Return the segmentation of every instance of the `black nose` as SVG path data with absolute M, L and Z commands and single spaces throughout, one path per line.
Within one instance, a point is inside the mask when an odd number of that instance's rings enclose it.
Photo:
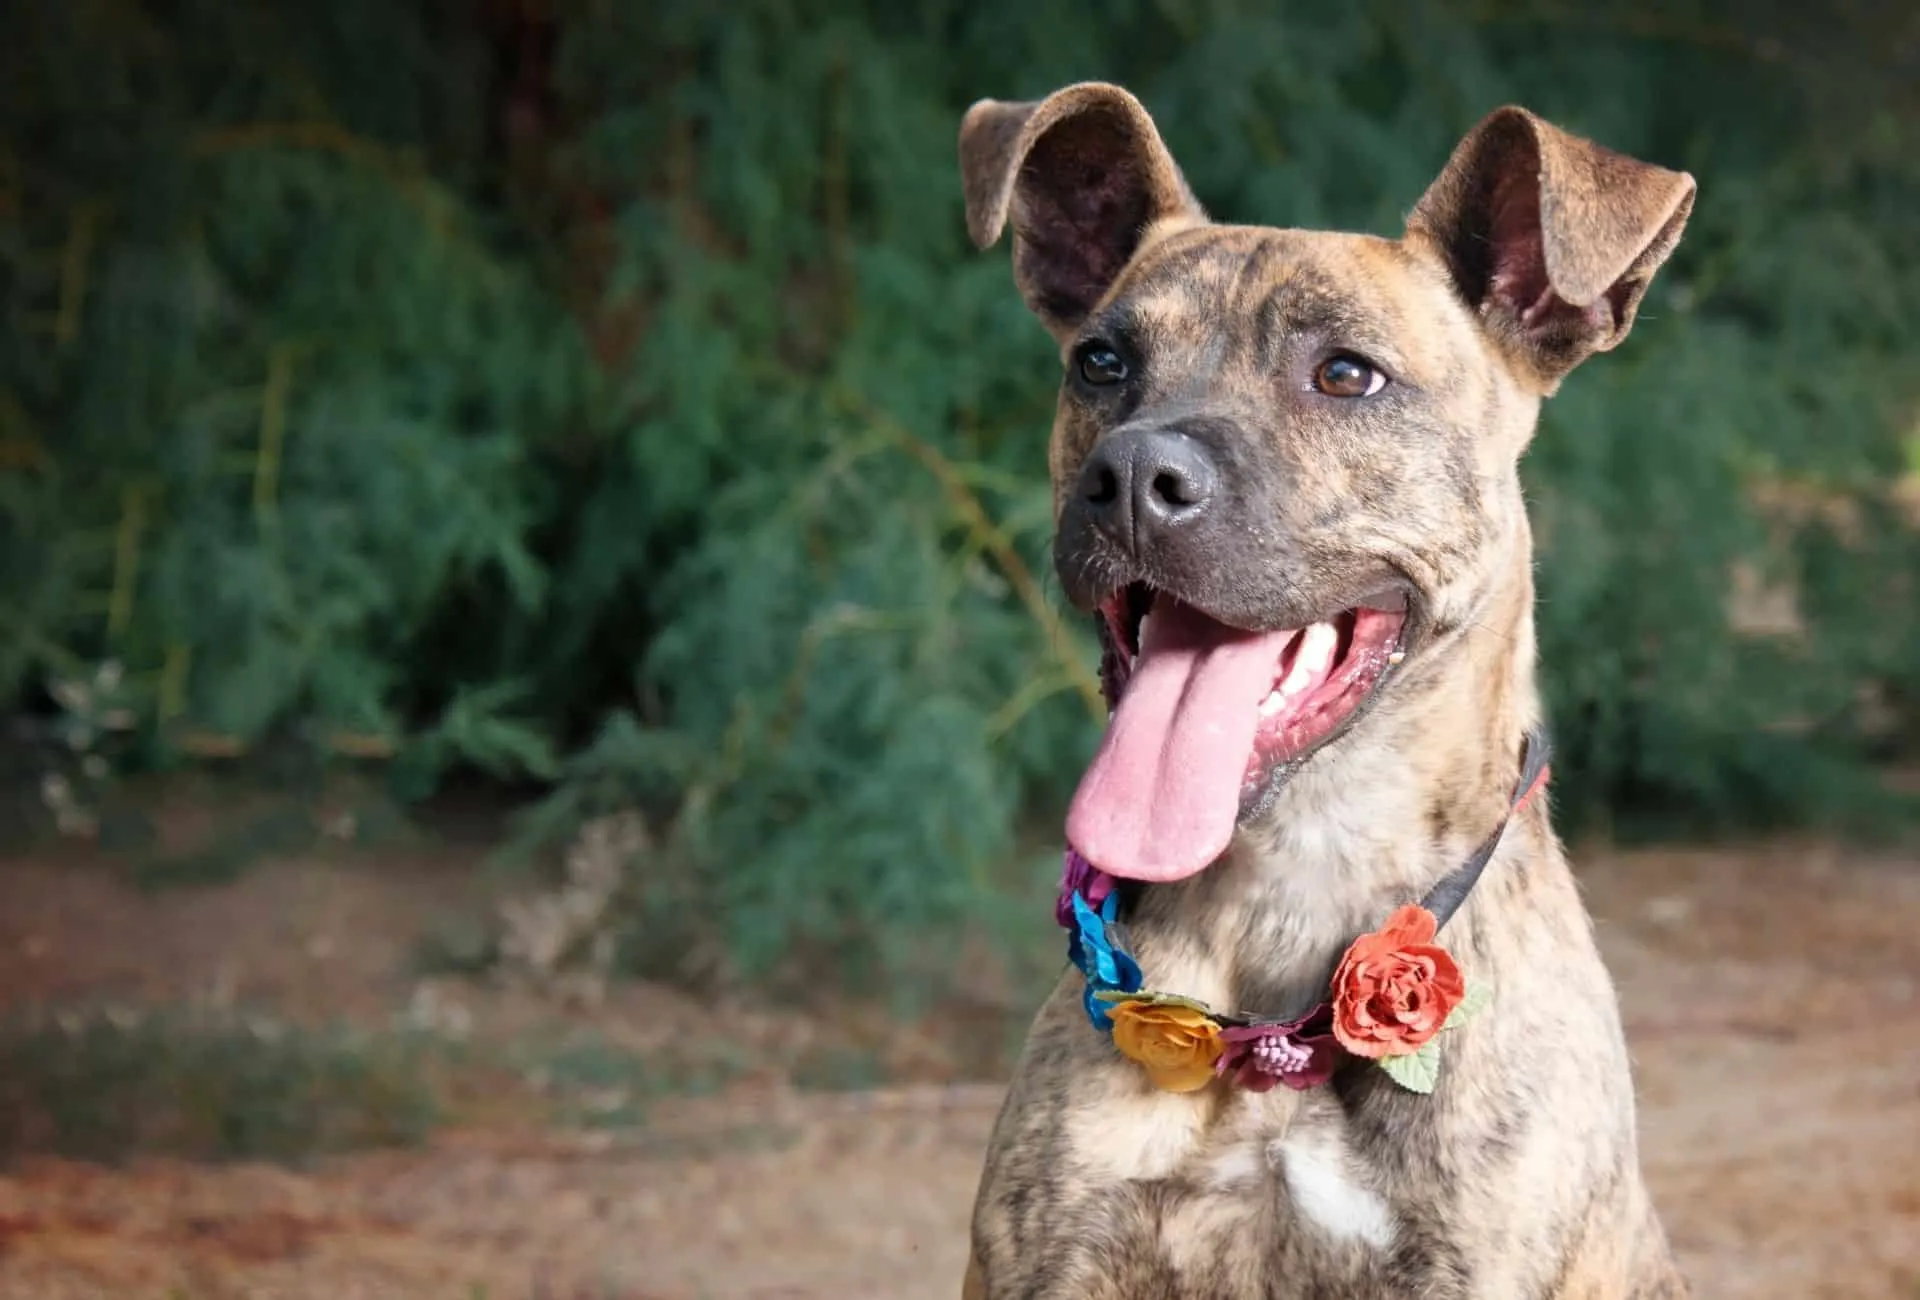
M 1099 443 L 1085 463 L 1078 484 L 1089 521 L 1112 541 L 1131 549 L 1148 547 L 1159 535 L 1199 520 L 1213 499 L 1218 475 L 1206 446 L 1186 434 L 1164 429 L 1117 432 Z

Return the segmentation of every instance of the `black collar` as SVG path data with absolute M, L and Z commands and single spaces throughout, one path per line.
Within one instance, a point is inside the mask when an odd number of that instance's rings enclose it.
M 1543 725 L 1530 730 L 1523 739 L 1520 775 L 1512 793 L 1508 813 L 1490 835 L 1462 865 L 1441 879 L 1421 901 L 1421 905 L 1435 917 L 1438 927 L 1442 929 L 1464 903 L 1497 849 L 1513 814 L 1517 813 L 1548 777 L 1551 752 L 1550 737 Z

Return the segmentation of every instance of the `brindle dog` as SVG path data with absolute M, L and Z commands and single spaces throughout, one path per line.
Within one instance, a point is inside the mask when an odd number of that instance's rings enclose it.
M 1215 224 L 1202 212 L 1144 108 L 1122 88 L 1081 83 L 1036 103 L 979 102 L 966 113 L 959 140 L 969 231 L 986 248 L 1012 220 L 1017 287 L 1060 346 L 1065 371 L 1050 448 L 1060 581 L 1069 600 L 1099 614 L 1116 712 L 1068 816 L 1068 840 L 1126 886 L 1125 929 L 1150 987 L 1267 1015 L 1314 1003 L 1345 946 L 1466 860 L 1506 816 L 1526 734 L 1538 724 L 1531 539 L 1517 467 L 1545 399 L 1574 365 L 1624 339 L 1651 278 L 1676 245 L 1695 198 L 1693 178 L 1608 151 L 1511 106 L 1492 113 L 1460 144 L 1397 238 Z M 1488 1010 L 1448 1035 L 1437 1091 L 1419 1096 L 1353 1057 L 1322 1087 L 1254 1093 L 1218 1080 L 1190 1094 L 1160 1091 L 1087 1020 L 1081 975 L 1071 968 L 1038 1015 L 991 1142 L 974 1212 L 968 1300 L 1337 1297 L 1673 1297 L 1687 1294 L 1639 1171 L 1632 1085 L 1617 1001 L 1543 798 L 1514 815 L 1491 864 L 1441 938 L 1469 977 L 1492 987 Z

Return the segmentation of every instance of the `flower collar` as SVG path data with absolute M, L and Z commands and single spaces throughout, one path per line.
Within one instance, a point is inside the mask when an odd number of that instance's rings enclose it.
M 1087 980 L 1082 1002 L 1095 1029 L 1110 1035 L 1119 1051 L 1142 1066 L 1153 1084 L 1171 1092 L 1194 1092 L 1218 1077 L 1259 1093 L 1281 1084 L 1302 1091 L 1330 1080 L 1343 1054 L 1374 1061 L 1397 1083 L 1416 1092 L 1431 1093 L 1439 1075 L 1439 1033 L 1463 1023 L 1487 1004 L 1488 989 L 1465 979 L 1454 958 L 1434 940 L 1465 900 L 1497 849 L 1510 819 L 1548 779 L 1550 746 L 1544 730 L 1534 730 L 1524 740 L 1521 769 L 1508 814 L 1467 861 L 1441 880 L 1419 903 L 1400 906 L 1377 931 L 1361 935 L 1347 946 L 1326 996 L 1297 1016 L 1274 1018 L 1220 1012 L 1194 999 L 1148 990 L 1139 964 L 1127 950 L 1118 917 L 1122 884 L 1070 847 L 1066 851 L 1055 919 L 1068 931 L 1068 958 Z

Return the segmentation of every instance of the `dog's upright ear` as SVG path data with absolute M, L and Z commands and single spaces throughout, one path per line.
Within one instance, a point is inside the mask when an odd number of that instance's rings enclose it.
M 959 152 L 969 233 L 979 248 L 992 246 L 1011 217 L 1016 281 L 1030 308 L 1058 338 L 1071 333 L 1105 294 L 1153 226 L 1172 219 L 1198 225 L 1207 220 L 1143 106 L 1126 90 L 1107 84 L 1082 82 L 1036 102 L 977 101 L 967 112 L 960 127 Z
M 1635 160 L 1564 132 L 1523 109 L 1510 106 L 1494 111 L 1465 138 L 1408 219 L 1408 236 L 1431 240 L 1444 259 L 1459 291 L 1516 359 L 1533 371 L 1547 393 L 1582 359 L 1617 345 L 1628 333 L 1645 289 L 1678 242 L 1693 205 L 1696 187 L 1692 176 Z

